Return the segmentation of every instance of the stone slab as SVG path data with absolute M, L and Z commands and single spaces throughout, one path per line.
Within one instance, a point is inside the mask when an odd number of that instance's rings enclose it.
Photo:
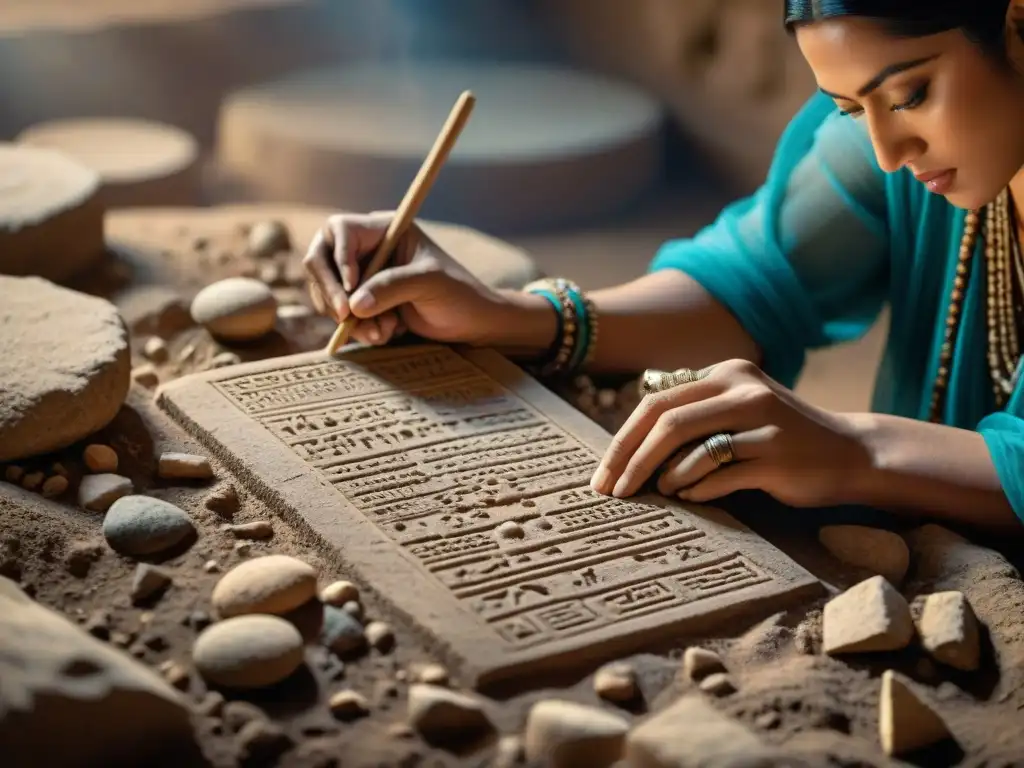
M 719 509 L 689 506 L 654 495 L 619 501 L 591 492 L 588 481 L 611 437 L 500 355 L 486 351 L 419 345 L 378 349 L 347 349 L 335 360 L 318 351 L 198 374 L 166 384 L 157 394 L 160 406 L 231 468 L 248 487 L 321 544 L 341 564 L 425 634 L 437 652 L 480 688 L 510 677 L 594 664 L 652 643 L 707 629 L 728 618 L 772 611 L 821 594 L 823 585 L 789 558 Z M 501 538 L 495 529 L 509 519 L 521 523 L 523 537 Z

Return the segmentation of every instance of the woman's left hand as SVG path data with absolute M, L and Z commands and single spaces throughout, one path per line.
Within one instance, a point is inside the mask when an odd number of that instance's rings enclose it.
M 592 486 L 598 492 L 622 498 L 635 494 L 659 469 L 658 492 L 697 502 L 709 501 L 742 490 L 761 489 L 789 507 L 812 507 L 854 503 L 856 482 L 871 468 L 872 458 L 851 417 L 829 412 L 806 403 L 747 361 L 733 360 L 713 366 L 705 378 L 646 396 L 615 436 L 593 477 Z M 731 435 L 734 460 L 718 468 L 703 441 L 718 432 Z

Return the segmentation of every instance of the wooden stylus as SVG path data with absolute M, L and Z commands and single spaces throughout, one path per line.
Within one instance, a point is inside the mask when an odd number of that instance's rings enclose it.
M 470 91 L 465 91 L 459 97 L 432 148 L 410 186 L 387 230 L 383 240 L 370 262 L 362 272 L 362 281 L 369 279 L 384 266 L 398 241 L 415 219 L 427 195 L 470 115 L 476 100 Z M 327 353 L 332 356 L 346 343 L 358 319 L 351 314 L 341 322 L 327 345 Z

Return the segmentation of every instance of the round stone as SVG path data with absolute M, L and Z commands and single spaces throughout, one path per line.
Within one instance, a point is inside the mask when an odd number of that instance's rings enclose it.
M 321 644 L 340 655 L 347 654 L 364 649 L 367 643 L 362 624 L 347 611 L 330 605 L 324 606 L 323 623 L 321 631 Z
M 225 574 L 219 581 L 212 593 L 212 604 L 220 616 L 225 617 L 256 613 L 283 614 L 299 607 L 317 595 L 317 575 L 313 567 L 302 561 L 286 555 L 268 555 L 243 562 Z
M 204 326 L 216 338 L 227 341 L 245 341 L 262 337 L 272 330 L 276 322 L 276 300 L 270 288 L 259 280 L 242 277 L 232 277 L 214 283 L 201 290 L 195 297 L 191 306 L 191 314 L 194 321 Z
M 200 176 L 198 143 L 187 133 L 173 126 L 139 119 L 78 118 L 51 121 L 29 127 L 17 138 L 20 144 L 54 150 L 74 159 L 97 174 L 101 184 L 100 198 L 107 208 L 161 205 L 195 205 L 199 197 Z
M 249 254 L 256 258 L 262 259 L 271 258 L 282 252 L 288 252 L 291 248 L 291 239 L 287 227 L 281 222 L 274 220 L 268 220 L 255 223 L 248 235 L 247 249 Z
M 194 531 L 192 523 L 185 511 L 168 502 L 143 495 L 129 495 L 118 499 L 107 510 L 103 523 L 103 533 L 109 545 L 117 552 L 131 556 L 142 556 L 160 552 L 178 544 Z
M 118 455 L 110 446 L 102 444 L 91 444 L 85 447 L 83 454 L 83 461 L 91 472 L 102 473 L 113 473 L 117 471 L 118 467 Z
M 197 638 L 193 647 L 193 661 L 198 671 L 210 682 L 233 688 L 257 688 L 272 685 L 290 676 L 304 661 L 302 634 L 289 622 L 276 616 L 251 615 L 230 618 L 209 626 Z
M 321 591 L 320 596 L 321 601 L 329 605 L 343 607 L 346 603 L 359 601 L 359 592 L 357 587 L 353 583 L 346 580 L 339 580 L 330 584 Z
M 120 409 L 130 388 L 131 365 L 128 332 L 115 307 L 105 300 L 60 287 L 39 277 L 0 277 L 0 381 L 0 463 L 63 449 L 108 425 Z M 0 167 L 0 189 L 5 181 Z M 0 255 L 5 251 L 0 241 Z
M 393 209 L 428 152 L 460 92 L 468 88 L 482 96 L 423 208 L 424 217 L 457 220 L 483 229 L 500 230 L 550 226 L 617 210 L 654 186 L 661 174 L 663 110 L 657 101 L 633 86 L 571 69 L 538 65 L 469 63 L 368 63 L 300 72 L 241 90 L 226 97 L 220 113 L 218 159 L 231 177 L 256 198 L 297 201 L 363 211 Z
M 900 586 L 909 568 L 910 558 L 909 549 L 904 539 L 897 534 L 887 530 L 857 525 L 830 525 L 819 528 L 819 541 L 830 553 L 843 562 L 882 576 L 894 586 Z
M 11 275 L 36 275 L 57 282 L 64 282 L 80 274 L 104 258 L 104 208 L 98 196 L 100 181 L 98 174 L 68 157 L 52 150 L 0 143 L 0 273 Z M 65 335 L 67 328 L 78 328 L 70 324 L 62 326 Z M 5 290 L 2 295 L 16 297 Z

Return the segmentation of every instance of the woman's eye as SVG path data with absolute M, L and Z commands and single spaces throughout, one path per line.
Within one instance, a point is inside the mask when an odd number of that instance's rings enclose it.
M 891 110 L 895 112 L 906 110 L 913 109 L 919 106 L 926 100 L 928 92 L 928 84 L 926 83 L 918 87 L 905 102 L 891 107 Z

